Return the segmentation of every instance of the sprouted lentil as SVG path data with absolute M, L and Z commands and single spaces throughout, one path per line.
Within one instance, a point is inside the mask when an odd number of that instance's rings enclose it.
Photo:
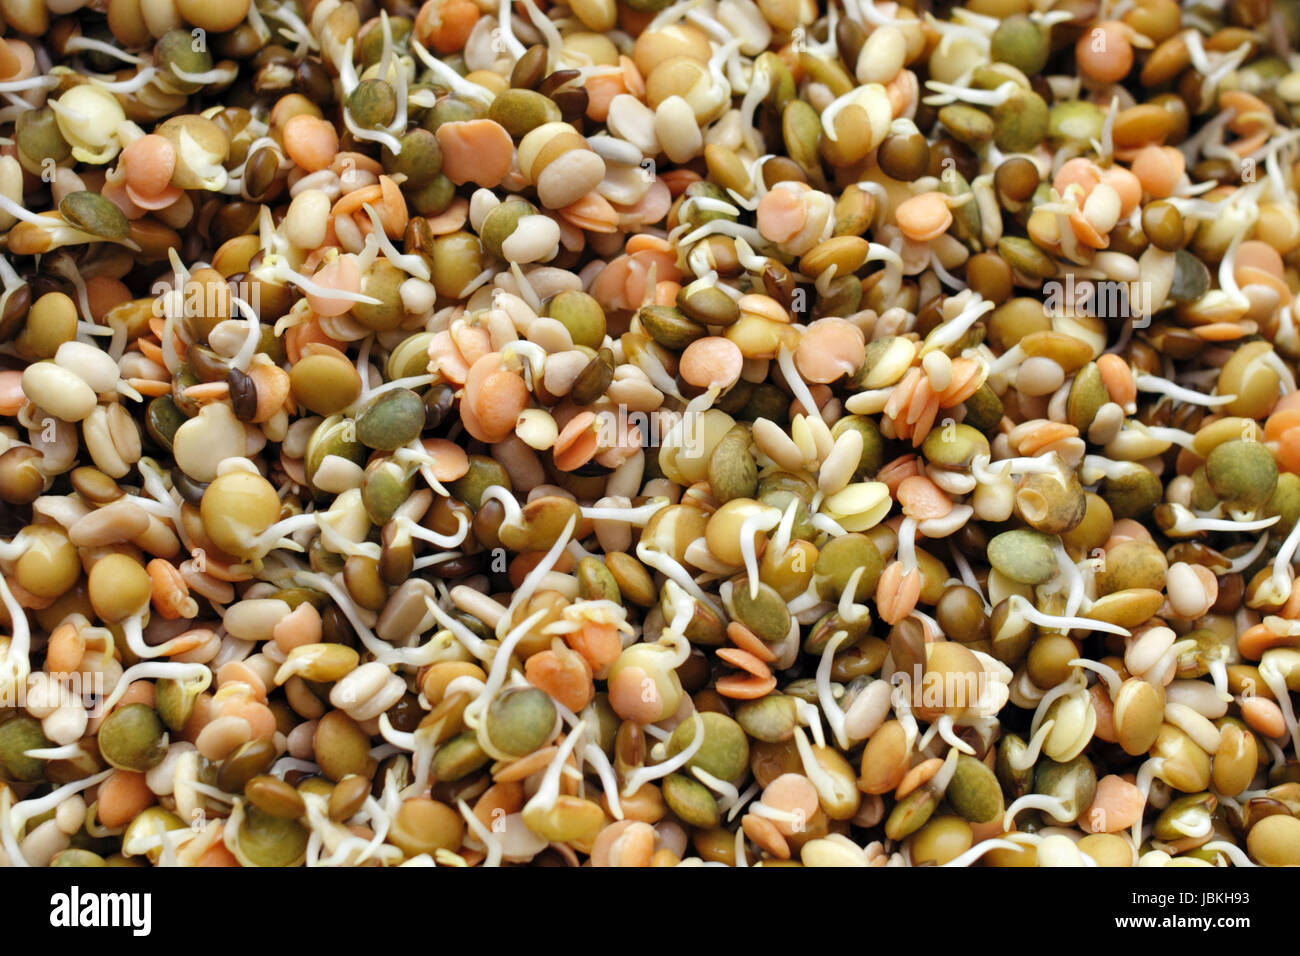
M 8 865 L 356 866 L 367 865 L 1297 865 L 1300 655 L 1300 402 L 1298 398 L 1300 4 L 978 2 L 935 15 L 892 0 L 642 0 L 163 2 L 139 17 L 77 4 L 5 4 L 0 80 L 0 853 Z

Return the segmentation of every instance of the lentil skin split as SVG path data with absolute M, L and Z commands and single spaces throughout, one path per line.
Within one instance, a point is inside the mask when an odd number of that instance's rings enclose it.
M 11 866 L 1300 866 L 1296 701 L 1300 680 L 1300 409 L 1295 295 L 1300 289 L 1300 0 L 1207 4 L 968 0 L 965 6 L 808 0 L 116 0 L 108 7 L 36 1 L 0 10 L 0 694 L 0 861 Z

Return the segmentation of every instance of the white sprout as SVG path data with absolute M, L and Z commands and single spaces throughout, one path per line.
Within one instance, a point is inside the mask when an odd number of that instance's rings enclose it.
M 1272 658 L 1266 657 L 1261 662 L 1258 668 L 1261 677 L 1272 692 L 1281 711 L 1290 736 L 1295 747 L 1300 751 L 1300 731 L 1291 702 L 1289 689 L 1284 675 L 1274 663 Z
M 586 727 L 586 721 L 580 721 L 572 729 L 558 749 L 543 775 L 542 781 L 533 797 L 525 805 L 523 813 L 527 814 L 530 808 L 535 807 L 545 811 L 554 807 L 559 796 L 560 776 L 564 770 L 566 761 L 582 737 Z
M 926 105 L 939 106 L 949 105 L 961 101 L 979 106 L 997 107 L 1003 104 L 1019 91 L 1019 87 L 1013 81 L 1008 81 L 993 90 L 979 90 L 967 87 L 961 87 L 929 79 L 925 85 L 936 92 L 936 95 L 925 97 L 923 101 Z
M 1203 531 L 1240 532 L 1247 532 L 1263 530 L 1272 526 L 1280 520 L 1280 516 L 1248 521 L 1237 521 L 1225 519 L 1198 517 L 1182 506 L 1176 503 L 1171 504 L 1175 519 L 1174 524 L 1168 531 L 1174 535 L 1188 535 Z
M 637 545 L 637 556 L 644 564 L 662 573 L 702 603 L 721 616 L 721 610 L 693 579 L 683 566 L 668 554 L 649 547 L 645 541 L 639 541 Z
M 962 868 L 969 867 L 980 858 L 992 850 L 1004 849 L 1018 852 L 1022 849 L 1020 845 L 1009 840 L 995 838 L 984 840 L 942 865 L 946 867 Z
M 212 671 L 204 664 L 167 661 L 169 662 L 143 662 L 128 667 L 122 674 L 109 697 L 104 701 L 101 709 L 105 713 L 110 712 L 134 681 L 144 679 L 164 679 L 187 683 L 196 683 L 198 692 L 205 691 L 212 681 Z
M 1221 840 L 1213 840 L 1203 845 L 1202 849 L 1223 854 L 1235 867 L 1253 867 L 1257 866 L 1237 845 Z
M 949 287 L 960 291 L 968 288 L 967 283 L 960 279 L 950 274 L 943 266 L 937 254 L 932 252 L 930 258 L 930 267 L 943 284 Z
M 1122 684 L 1122 680 L 1117 672 L 1109 666 L 1101 662 L 1083 658 L 1075 658 L 1068 662 L 1069 666 L 1091 670 L 1100 676 L 1106 684 L 1112 698 L 1117 696 Z
M 979 584 L 968 561 L 950 537 L 947 543 L 951 555 L 957 567 L 963 584 L 975 592 L 979 597 L 985 609 L 985 614 L 991 614 L 992 607 Z
M 1228 404 L 1236 400 L 1236 395 L 1224 395 L 1212 396 L 1184 388 L 1163 378 L 1147 373 L 1138 373 L 1133 376 L 1137 390 L 1162 394 L 1181 402 L 1215 407 Z
M 341 112 L 345 127 L 356 139 L 364 141 L 377 142 L 395 155 L 400 154 L 402 148 L 401 141 L 384 129 L 366 129 L 358 126 L 345 107 Z
M 563 530 L 547 553 L 527 575 L 511 601 L 510 614 L 504 615 L 498 626 L 498 634 L 510 619 L 515 609 L 526 604 L 540 585 L 541 581 L 554 567 L 563 553 L 576 525 L 576 517 L 571 515 L 567 521 Z
M 30 672 L 30 661 L 29 657 L 31 638 L 30 626 L 23 608 L 13 596 L 3 575 L 0 573 L 0 599 L 3 603 L 10 619 L 11 636 L 7 647 L 4 651 L 5 680 L 16 687 L 21 686 L 26 680 Z M 8 682 L 3 687 L 8 690 Z
M 224 83 L 232 81 L 237 76 L 238 68 L 233 66 L 227 69 L 216 68 L 206 71 L 192 73 L 182 69 L 173 62 L 169 68 L 178 78 L 188 83 L 197 83 L 207 85 Z
M 458 530 L 450 536 L 440 534 L 419 524 L 406 516 L 399 516 L 394 519 L 398 528 L 406 532 L 412 537 L 432 544 L 440 548 L 450 549 L 458 547 L 466 538 L 469 527 L 469 522 L 462 513 L 457 513 Z
M 552 67 L 559 63 L 564 51 L 562 37 L 554 22 L 543 14 L 533 0 L 523 0 L 524 6 L 530 20 L 545 39 L 548 52 L 548 62 Z
M 413 35 L 410 40 L 411 48 L 417 56 L 433 73 L 436 80 L 447 85 L 454 93 L 489 103 L 494 99 L 493 93 L 486 88 L 467 80 L 440 59 L 441 58 L 433 56 Z
M 691 742 L 674 757 L 649 767 L 638 767 L 628 776 L 621 794 L 627 798 L 632 798 L 645 783 L 668 776 L 686 765 L 703 745 L 705 728 L 700 714 L 697 710 L 691 715 L 694 722 Z
M 1103 621 L 1080 617 L 1051 615 L 1040 611 L 1021 595 L 1012 595 L 1009 599 L 1012 611 L 1019 614 L 1029 621 L 1039 626 L 1067 630 L 1075 629 L 1098 630 L 1126 637 L 1131 633 L 1125 628 Z
M 715 219 L 705 223 L 677 241 L 680 246 L 687 246 L 713 235 L 722 235 L 734 238 L 742 238 L 756 245 L 761 245 L 766 242 L 756 228 L 725 219 Z
M 16 804 L 12 804 L 12 791 L 5 786 L 0 793 L 0 835 L 12 866 L 29 867 L 29 863 L 21 851 L 16 836 L 30 819 L 53 810 L 69 797 L 104 781 L 114 771 L 110 768 L 99 773 L 65 785 L 40 798 L 21 801 Z
M 64 50 L 69 53 L 84 52 L 98 52 L 118 59 L 135 66 L 144 63 L 141 57 L 128 53 L 109 43 L 82 36 L 74 36 L 64 41 Z M 47 77 L 56 82 L 51 85 L 57 85 L 57 77 Z
M 370 219 L 373 227 L 371 235 L 375 237 L 380 249 L 391 264 L 400 270 L 422 280 L 429 280 L 431 275 L 428 266 L 422 258 L 414 254 L 400 254 L 385 232 L 379 216 L 371 204 L 367 203 L 362 207 Z
M 276 254 L 265 256 L 264 263 L 270 259 L 270 270 L 272 278 L 282 283 L 291 282 L 305 293 L 325 298 L 340 299 L 351 302 L 374 305 L 381 305 L 382 301 L 372 296 L 324 287 L 314 282 L 311 278 L 301 275 L 292 269 L 285 258 Z
M 801 727 L 796 727 L 794 731 L 794 739 L 804 773 L 815 786 L 819 794 L 828 793 L 835 793 L 837 789 L 834 778 L 825 770 L 817 759 Z
M 248 330 L 245 339 L 236 355 L 231 360 L 231 366 L 242 371 L 247 370 L 261 340 L 261 327 L 259 317 L 250 304 L 237 296 L 232 295 L 231 300 L 238 310 L 242 311 L 247 321 Z
M 738 789 L 732 784 L 716 777 L 706 771 L 702 767 L 691 767 L 691 773 L 703 784 L 720 797 L 717 803 L 720 811 L 725 811 L 739 799 L 740 794 Z
M 509 670 L 510 657 L 518 643 L 546 616 L 546 610 L 539 610 L 528 617 L 506 634 L 494 652 L 488 678 L 480 693 L 465 709 L 466 723 L 477 727 L 479 717 L 486 709 L 503 685 Z
M 116 94 L 129 94 L 138 92 L 148 86 L 161 71 L 156 67 L 150 66 L 142 69 L 131 78 L 121 81 L 105 81 L 95 76 L 88 77 L 95 86 L 108 92 Z M 53 101 L 49 104 L 58 112 L 76 113 L 56 105 L 57 101 Z
M 346 617 L 364 646 L 378 660 L 386 664 L 406 663 L 408 658 L 414 656 L 418 659 L 423 649 L 419 648 L 395 648 L 378 638 L 362 619 L 360 609 L 346 591 L 325 575 L 307 571 L 298 571 L 292 577 L 302 585 L 320 590 L 330 596 Z
M 1228 568 L 1228 573 L 1241 573 L 1255 561 L 1263 551 L 1269 539 L 1269 535 L 1266 531 L 1259 538 L 1249 551 L 1230 561 Z
M 492 649 L 486 642 L 479 638 L 465 625 L 451 616 L 436 602 L 430 596 L 425 597 L 426 606 L 437 622 L 446 629 L 475 657 L 481 660 L 486 660 L 492 655 Z
M 782 518 L 782 512 L 775 508 L 763 508 L 747 517 L 742 523 L 739 531 L 741 552 L 748 579 L 750 597 L 751 601 L 757 598 L 760 584 L 758 562 L 755 545 L 755 537 L 758 532 L 768 533 L 779 524 Z
M 64 746 L 31 749 L 24 751 L 27 756 L 41 760 L 70 760 L 77 759 L 86 754 L 78 741 Z
M 457 803 L 459 811 L 471 830 L 484 846 L 487 851 L 483 866 L 491 868 L 499 867 L 503 856 L 503 849 L 501 840 L 488 828 L 482 822 L 466 803 L 463 799 L 458 799 Z
M 819 703 L 839 747 L 846 751 L 852 747 L 845 730 L 846 716 L 833 694 L 830 681 L 830 674 L 833 663 L 834 654 L 848 637 L 848 631 L 838 630 L 832 636 L 825 646 L 816 671 L 816 688 Z M 864 569 L 860 567 L 853 572 L 855 576 L 860 574 Z
M 1026 810 L 1039 810 L 1047 813 L 1060 822 L 1070 823 L 1077 817 L 1063 799 L 1045 794 L 1031 793 L 1022 796 L 1007 806 L 1003 819 L 1003 830 L 1010 830 L 1017 814 Z

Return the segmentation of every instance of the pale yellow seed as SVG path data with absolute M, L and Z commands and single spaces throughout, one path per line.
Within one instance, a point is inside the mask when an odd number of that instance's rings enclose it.
M 952 382 L 952 361 L 946 353 L 937 350 L 928 353 L 922 361 L 922 365 L 926 373 L 931 391 L 938 393 L 945 391 Z
M 86 419 L 96 407 L 97 399 L 94 390 L 75 373 L 51 361 L 41 361 L 28 366 L 22 373 L 21 381 L 24 394 L 38 407 L 59 419 L 69 422 L 77 422 Z
M 275 625 L 289 614 L 291 609 L 285 601 L 272 598 L 242 600 L 228 607 L 223 616 L 223 623 L 227 632 L 233 636 L 244 640 L 265 641 L 272 638 Z
M 552 448 L 558 436 L 558 426 L 549 412 L 540 408 L 531 408 L 522 412 L 518 418 L 515 431 L 519 438 L 536 451 L 544 451 Z
M 860 83 L 887 83 L 896 77 L 904 65 L 906 54 L 906 41 L 901 31 L 892 26 L 881 26 L 872 31 L 862 48 L 856 63 L 856 77 Z

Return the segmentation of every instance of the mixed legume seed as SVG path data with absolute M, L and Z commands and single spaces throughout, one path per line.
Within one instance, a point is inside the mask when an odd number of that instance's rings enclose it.
M 0 280 L 0 664 L 0 846 L 9 865 L 778 865 L 1300 865 L 1300 735 L 1290 694 L 1300 688 L 1300 591 L 1293 587 L 1300 514 L 1297 149 L 1300 5 L 1292 0 L 971 0 L 965 7 L 856 0 L 521 0 L 252 0 L 0 0 Z

